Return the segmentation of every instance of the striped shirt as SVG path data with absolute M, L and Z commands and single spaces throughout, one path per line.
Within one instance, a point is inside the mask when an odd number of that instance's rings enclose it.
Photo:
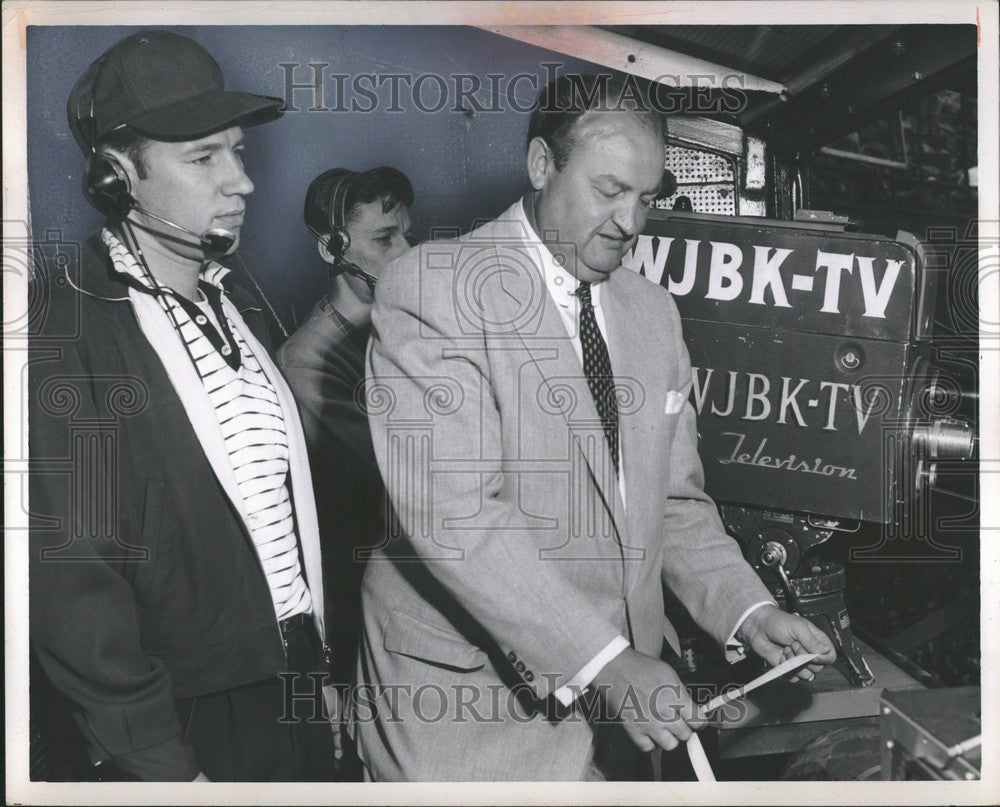
M 230 271 L 214 261 L 204 269 L 199 284 L 200 302 L 193 304 L 162 284 L 156 284 L 119 240 L 105 228 L 101 236 L 108 247 L 115 270 L 130 277 L 139 288 L 153 294 L 160 289 L 157 299 L 182 340 L 177 345 L 190 356 L 213 406 L 235 476 L 249 517 L 248 527 L 269 586 L 278 621 L 313 609 L 310 594 L 301 570 L 293 510 L 289 490 L 289 452 L 284 417 L 275 390 L 245 340 L 221 307 L 222 280 Z

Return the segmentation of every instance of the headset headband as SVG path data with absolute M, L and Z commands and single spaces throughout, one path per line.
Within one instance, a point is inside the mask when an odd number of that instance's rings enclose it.
M 331 231 L 338 229 L 346 230 L 347 199 L 349 188 L 349 184 L 356 174 L 348 170 L 337 182 L 330 197 L 330 227 Z

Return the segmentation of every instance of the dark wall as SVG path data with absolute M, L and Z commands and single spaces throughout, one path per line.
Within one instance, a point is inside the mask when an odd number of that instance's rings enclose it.
M 284 319 L 303 316 L 325 287 L 325 273 L 301 217 L 303 196 L 310 180 L 325 169 L 339 165 L 360 169 L 387 163 L 407 172 L 415 187 L 414 233 L 426 239 L 432 226 L 467 230 L 474 219 L 494 217 L 516 199 L 526 187 L 523 154 L 528 115 L 525 111 L 546 79 L 545 62 L 559 62 L 565 71 L 594 71 L 593 65 L 467 27 L 320 26 L 256 27 L 183 26 L 170 28 L 200 41 L 221 64 L 228 88 L 286 97 L 286 72 L 280 63 L 300 63 L 293 77 L 298 84 L 312 81 L 310 62 L 324 62 L 325 107 L 370 103 L 358 92 L 339 99 L 333 74 L 375 74 L 440 75 L 447 85 L 448 101 L 439 111 L 439 83 L 424 79 L 422 110 L 402 83 L 397 110 L 392 112 L 391 83 L 382 84 L 376 111 L 311 111 L 313 91 L 297 91 L 291 101 L 296 108 L 274 123 L 248 130 L 245 163 L 256 190 L 249 200 L 240 253 Z M 71 87 L 92 60 L 119 39 L 142 29 L 129 27 L 32 27 L 27 34 L 28 171 L 31 217 L 35 233 L 57 227 L 64 238 L 79 241 L 101 224 L 101 216 L 87 205 L 79 190 L 84 158 L 68 129 L 65 105 Z M 460 106 L 454 88 L 459 74 L 477 75 L 483 87 L 475 96 L 480 112 L 467 97 Z M 534 87 L 528 77 L 511 84 L 516 74 L 534 75 Z
M 894 235 L 900 228 L 926 240 L 929 228 L 956 227 L 963 231 L 978 214 L 978 191 L 969 183 L 968 169 L 977 164 L 977 98 L 945 89 L 916 98 L 846 137 L 829 144 L 831 148 L 844 150 L 898 163 L 889 165 L 857 160 L 819 150 L 803 158 L 802 171 L 812 207 L 850 215 L 861 221 L 864 229 Z

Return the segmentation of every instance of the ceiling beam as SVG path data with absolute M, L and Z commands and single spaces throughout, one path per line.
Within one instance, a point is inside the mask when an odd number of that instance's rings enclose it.
M 481 26 L 484 30 L 519 41 L 672 87 L 702 87 L 727 88 L 783 94 L 787 91 L 784 85 L 749 73 L 646 43 L 612 32 L 588 26 L 505 26 L 493 27 Z
M 890 37 L 861 51 L 852 59 L 792 96 L 783 104 L 773 105 L 750 121 L 743 121 L 747 128 L 762 135 L 778 154 L 804 153 L 820 147 L 864 125 L 897 109 L 912 98 L 929 94 L 975 71 L 977 51 L 975 27 L 970 25 L 926 25 L 901 28 Z

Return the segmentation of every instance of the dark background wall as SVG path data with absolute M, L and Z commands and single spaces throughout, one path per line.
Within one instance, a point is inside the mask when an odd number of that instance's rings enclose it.
M 333 74 L 436 74 L 446 79 L 449 102 L 438 111 L 425 111 L 439 106 L 439 85 L 429 78 L 422 84 L 423 111 L 403 84 L 398 105 L 403 111 L 392 111 L 391 84 L 375 90 L 381 99 L 375 112 L 311 111 L 313 90 L 296 90 L 291 104 L 298 108 L 276 122 L 248 130 L 245 163 L 256 190 L 249 200 L 240 253 L 288 325 L 303 316 L 325 287 L 325 272 L 302 220 L 302 203 L 309 181 L 324 170 L 338 165 L 360 169 L 388 163 L 406 172 L 415 185 L 414 235 L 425 240 L 432 226 L 467 230 L 475 219 L 494 217 L 516 199 L 526 186 L 523 156 L 528 117 L 526 109 L 547 79 L 543 62 L 559 62 L 565 71 L 593 71 L 595 66 L 469 27 L 322 26 L 254 27 L 177 26 L 170 29 L 200 41 L 220 63 L 229 88 L 286 98 L 286 71 L 280 63 L 300 63 L 293 75 L 297 84 L 312 82 L 311 62 L 325 63 L 325 107 L 340 104 Z M 37 233 L 55 227 L 65 239 L 80 241 L 101 224 L 101 216 L 87 205 L 79 191 L 84 158 L 70 133 L 66 119 L 66 100 L 74 82 L 95 58 L 120 38 L 143 29 L 128 27 L 32 27 L 27 36 L 28 174 L 32 225 Z M 460 106 L 454 89 L 459 73 L 478 76 L 484 88 L 476 94 L 479 112 L 467 97 Z M 354 99 L 363 107 L 369 102 L 349 87 L 345 105 Z M 527 77 L 511 85 L 512 78 L 521 73 L 535 76 L 534 85 Z M 490 81 L 486 74 L 503 74 L 503 81 Z
M 802 175 L 810 205 L 816 208 L 844 212 L 859 220 L 865 231 L 893 234 L 902 228 L 926 241 L 929 228 L 957 227 L 963 230 L 978 214 L 978 188 L 969 181 L 969 169 L 978 164 L 977 133 L 978 108 L 975 85 L 966 93 L 945 89 L 914 98 L 861 129 L 804 157 Z M 847 158 L 837 150 L 858 154 L 858 159 Z
M 859 130 L 830 144 L 831 149 L 851 151 L 883 162 L 850 158 L 823 148 L 804 157 L 801 170 L 810 207 L 846 214 L 860 221 L 863 231 L 893 234 L 902 228 L 924 241 L 933 266 L 949 272 L 939 283 L 934 331 L 941 345 L 934 364 L 966 391 L 978 387 L 978 317 L 968 312 L 976 310 L 978 262 L 960 259 L 970 245 L 946 236 L 931 240 L 931 232 L 954 228 L 960 240 L 978 216 L 978 188 L 969 182 L 969 168 L 977 164 L 977 104 L 975 83 L 961 92 L 945 89 L 916 97 Z M 945 686 L 977 684 L 981 681 L 980 602 L 979 492 L 977 477 L 964 471 L 943 478 L 929 505 L 933 518 L 932 535 L 939 544 L 961 553 L 956 559 L 931 548 L 922 561 L 892 562 L 892 554 L 913 552 L 907 541 L 888 541 L 880 563 L 848 562 L 847 602 L 856 627 L 897 651 Z M 837 543 L 834 550 L 847 562 L 847 552 L 877 543 L 876 529 L 866 524 L 853 537 Z M 977 399 L 967 395 L 957 415 L 978 423 Z

